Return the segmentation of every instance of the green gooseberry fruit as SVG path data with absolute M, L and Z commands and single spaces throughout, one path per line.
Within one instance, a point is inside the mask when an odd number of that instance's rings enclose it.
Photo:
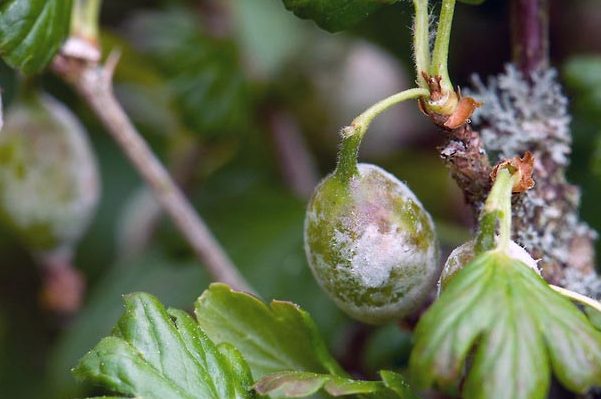
M 309 203 L 305 221 L 305 249 L 310 267 L 318 283 L 343 311 L 359 321 L 371 324 L 380 324 L 399 319 L 417 309 L 433 289 L 440 274 L 438 245 L 432 220 L 412 191 L 403 183 L 380 167 L 368 164 L 356 164 L 356 154 L 358 143 L 344 143 L 337 170 L 320 182 Z
M 446 261 L 439 281 L 439 293 L 446 288 L 456 273 L 471 262 L 475 257 L 475 240 L 470 240 L 453 250 Z M 540 274 L 540 271 L 537 263 L 526 250 L 514 241 L 510 241 L 507 251 L 509 256 L 520 261 Z
M 99 197 L 99 180 L 96 160 L 84 129 L 75 116 L 62 104 L 48 95 L 30 89 L 17 98 L 5 115 L 5 124 L 0 136 L 0 219 L 10 227 L 27 248 L 40 257 L 48 256 L 56 258 L 57 254 L 67 254 L 62 256 L 66 261 L 69 254 L 85 232 L 96 209 Z

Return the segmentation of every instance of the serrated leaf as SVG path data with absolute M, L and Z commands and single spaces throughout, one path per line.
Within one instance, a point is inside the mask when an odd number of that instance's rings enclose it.
M 187 313 L 177 310 L 166 310 L 158 300 L 149 294 L 137 293 L 125 297 L 126 310 L 115 328 L 112 336 L 102 339 L 99 344 L 82 359 L 73 371 L 77 377 L 99 385 L 110 391 L 145 399 L 191 399 L 195 398 L 234 399 L 253 398 L 250 389 L 252 378 L 248 367 L 239 353 L 229 345 L 215 346 Z
M 499 252 L 484 252 L 455 276 L 438 300 L 420 320 L 415 333 L 416 340 L 410 363 L 414 384 L 418 387 L 438 386 L 452 391 L 461 380 L 468 355 L 475 352 L 473 363 L 468 371 L 463 393 L 464 399 L 543 399 L 547 395 L 551 371 L 566 388 L 581 393 L 601 383 L 601 332 L 594 329 L 582 312 L 570 302 L 552 290 L 542 278 L 522 263 Z
M 384 5 L 394 3 L 398 0 L 282 0 L 287 9 L 291 11 L 300 18 L 313 20 L 320 27 L 331 32 L 341 31 L 349 28 L 355 25 L 375 11 Z
M 256 383 L 254 387 L 257 393 L 264 395 L 274 395 L 278 397 L 288 397 L 293 398 L 306 397 L 315 393 L 322 389 L 330 395 L 336 397 L 354 395 L 363 395 L 362 397 L 415 399 L 416 398 L 399 374 L 388 371 L 382 371 L 381 375 L 385 381 L 359 381 L 337 376 L 307 372 L 285 371 L 266 376 Z
M 253 376 L 257 379 L 269 374 L 291 370 L 329 374 L 346 377 L 346 375 L 329 353 L 310 315 L 293 303 L 281 301 L 273 301 L 268 305 L 250 294 L 233 291 L 225 284 L 212 284 L 196 302 L 195 313 L 200 326 L 215 343 L 232 343 L 241 352 L 251 368 Z
M 0 54 L 7 64 L 28 74 L 38 72 L 44 68 L 51 60 L 60 47 L 69 32 L 72 0 L 6 0 L 0 4 Z

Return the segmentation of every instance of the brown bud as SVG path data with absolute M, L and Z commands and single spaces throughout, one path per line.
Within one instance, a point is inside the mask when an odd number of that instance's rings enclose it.
M 493 182 L 495 181 L 499 170 L 506 169 L 512 174 L 519 173 L 520 178 L 514 186 L 512 191 L 515 193 L 522 193 L 534 187 L 535 183 L 532 177 L 533 173 L 535 158 L 531 152 L 527 151 L 522 158 L 517 156 L 509 160 L 503 161 L 496 166 L 491 173 L 491 178 Z
M 461 97 L 455 110 L 447 120 L 444 125 L 446 127 L 450 129 L 456 129 L 462 126 L 468 122 L 473 113 L 477 108 L 481 106 L 481 103 L 470 97 Z

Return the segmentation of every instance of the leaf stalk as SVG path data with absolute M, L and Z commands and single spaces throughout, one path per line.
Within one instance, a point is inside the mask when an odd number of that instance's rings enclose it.
M 430 64 L 429 31 L 428 0 L 413 0 L 415 12 L 413 38 L 414 54 L 417 77 L 417 82 L 420 88 L 428 88 L 428 84 L 423 74 L 429 70 Z
M 549 285 L 553 290 L 565 297 L 573 301 L 589 307 L 601 313 L 601 302 L 600 302 L 589 297 L 567 289 L 553 285 Z
M 451 32 L 456 0 L 443 0 L 439 19 L 435 43 L 432 58 L 432 62 L 430 66 L 430 76 L 441 76 L 441 86 L 444 92 L 454 92 L 454 88 L 448 73 L 448 60 Z

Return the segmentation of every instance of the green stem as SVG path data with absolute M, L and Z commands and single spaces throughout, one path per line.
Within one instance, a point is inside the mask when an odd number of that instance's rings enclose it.
M 495 246 L 500 250 L 507 250 L 511 239 L 511 196 L 514 184 L 519 177 L 517 173 L 512 175 L 508 169 L 504 168 L 498 171 L 495 181 L 484 206 L 480 223 L 480 228 L 477 240 L 476 251 L 480 252 L 494 248 Z M 498 237 L 498 242 L 495 238 L 497 221 L 499 226 Z
M 430 63 L 429 32 L 428 0 L 413 0 L 415 13 L 413 38 L 415 65 L 416 65 L 417 81 L 420 88 L 428 88 L 427 82 L 424 78 L 422 73 L 429 71 Z
M 347 180 L 357 174 L 357 158 L 360 144 L 365 134 L 373 120 L 383 112 L 395 105 L 406 100 L 429 96 L 429 90 L 422 88 L 414 88 L 398 93 L 383 100 L 372 106 L 354 120 L 350 126 L 345 127 L 342 131 L 342 140 L 337 167 L 335 172 L 338 177 Z
M 432 62 L 430 66 L 430 75 L 442 77 L 441 86 L 446 92 L 454 92 L 454 88 L 449 76 L 448 69 L 448 57 L 453 18 L 456 0 L 443 0 L 442 6 L 439 19 L 435 44 L 432 57 Z
M 99 18 L 100 14 L 101 0 L 74 0 L 72 13 L 71 26 L 71 36 L 72 36 L 84 39 L 92 43 L 98 43 L 99 33 Z
M 594 309 L 599 312 L 601 312 L 601 302 L 595 300 L 591 298 L 564 288 L 553 285 L 550 285 L 550 289 L 551 288 L 563 296 L 573 301 L 589 307 Z

